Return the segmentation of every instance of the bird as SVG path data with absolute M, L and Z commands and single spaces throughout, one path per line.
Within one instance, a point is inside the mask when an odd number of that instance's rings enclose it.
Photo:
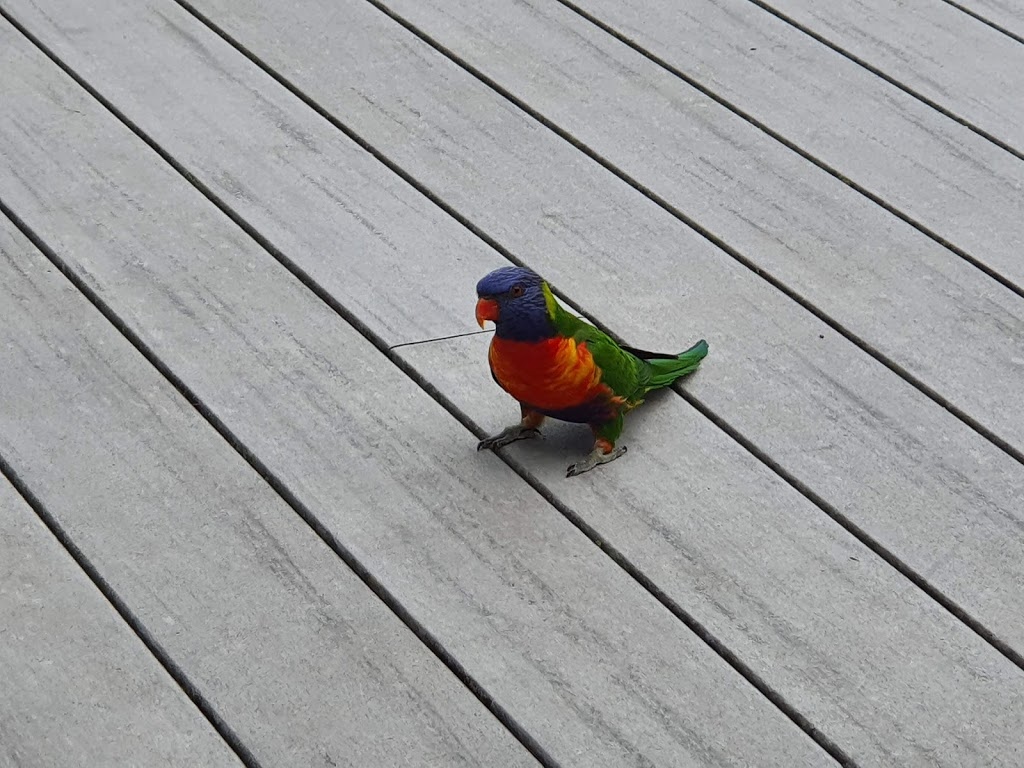
M 476 319 L 482 330 L 488 320 L 496 326 L 487 357 L 494 382 L 520 403 L 521 421 L 479 442 L 476 450 L 495 450 L 518 440 L 541 437 L 540 429 L 546 417 L 590 425 L 595 441 L 592 453 L 567 468 L 567 477 L 578 475 L 621 457 L 627 447 L 615 445 L 623 430 L 623 415 L 641 404 L 648 392 L 669 386 L 678 379 L 697 370 L 708 353 L 708 343 L 702 339 L 681 354 L 661 354 L 621 345 L 598 328 L 559 306 L 548 283 L 532 270 L 521 266 L 506 266 L 488 273 L 477 283 Z

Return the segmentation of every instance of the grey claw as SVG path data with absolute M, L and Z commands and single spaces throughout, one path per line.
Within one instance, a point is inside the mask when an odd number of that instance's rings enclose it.
M 566 477 L 571 477 L 579 475 L 592 469 L 600 465 L 608 463 L 616 459 L 625 454 L 627 450 L 626 446 L 620 446 L 606 454 L 596 448 L 586 457 L 578 462 L 569 466 L 567 469 Z
M 527 428 L 520 425 L 516 425 L 507 428 L 498 434 L 484 439 L 479 442 L 477 448 L 478 452 L 485 449 L 495 450 L 518 440 L 536 438 L 543 438 L 542 432 L 535 428 Z

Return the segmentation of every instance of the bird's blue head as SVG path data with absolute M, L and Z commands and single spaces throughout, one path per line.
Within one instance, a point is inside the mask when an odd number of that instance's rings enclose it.
M 511 266 L 494 270 L 479 281 L 477 288 L 478 300 L 476 310 L 476 317 L 481 329 L 487 319 L 495 323 L 497 336 L 504 339 L 527 342 L 548 339 L 556 334 L 544 290 L 544 282 L 534 271 L 521 267 Z

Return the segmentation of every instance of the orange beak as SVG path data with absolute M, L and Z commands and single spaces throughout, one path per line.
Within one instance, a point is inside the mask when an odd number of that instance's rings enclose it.
M 481 329 L 483 329 L 485 321 L 497 322 L 499 315 L 499 308 L 497 302 L 491 299 L 484 298 L 480 298 L 477 303 L 476 308 L 476 319 Z

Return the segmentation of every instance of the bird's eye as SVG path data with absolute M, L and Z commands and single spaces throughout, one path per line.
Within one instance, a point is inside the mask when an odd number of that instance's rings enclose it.
M 524 292 L 523 286 L 519 285 L 514 285 L 510 290 L 510 295 L 514 298 L 522 296 Z

